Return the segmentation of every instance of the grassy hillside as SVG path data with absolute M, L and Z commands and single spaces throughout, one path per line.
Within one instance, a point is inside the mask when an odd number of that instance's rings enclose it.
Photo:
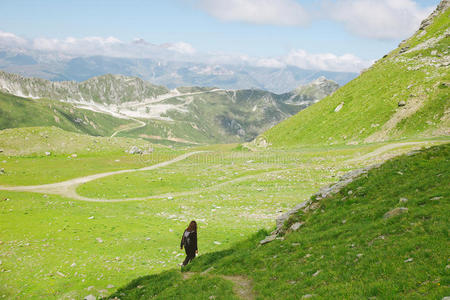
M 19 97 L 0 92 L 0 129 L 40 126 L 55 126 L 63 129 L 69 131 L 94 135 L 109 136 L 122 125 L 129 123 L 131 121 L 113 117 L 109 115 L 82 109 L 76 109 L 73 105 L 56 101 L 41 99 L 36 100 Z
M 228 91 L 220 90 L 212 92 L 205 92 L 200 94 L 176 96 L 161 101 L 157 104 L 164 106 L 171 106 L 172 110 L 168 110 L 160 116 L 171 119 L 169 120 L 142 119 L 146 122 L 146 126 L 121 133 L 121 136 L 139 137 L 153 141 L 162 140 L 170 140 L 187 144 L 204 143 L 227 143 L 249 141 L 265 130 L 308 106 L 319 99 L 305 94 L 297 94 L 293 93 L 278 95 L 263 90 L 248 90 Z M 291 98 L 293 103 L 303 101 L 302 104 L 292 104 L 285 103 Z M 198 92 L 199 88 L 192 88 L 193 92 Z M 183 91 L 191 92 L 184 87 Z
M 381 141 L 403 138 L 450 135 L 449 105 L 449 93 L 450 80 L 449 65 L 450 57 L 448 48 L 450 44 L 449 30 L 450 18 L 450 8 L 442 11 L 437 11 L 435 16 L 431 19 L 428 26 L 424 25 L 413 37 L 402 43 L 399 47 L 377 62 L 368 70 L 333 94 L 262 134 L 260 139 L 264 139 L 275 147 L 293 147 L 301 145 L 334 144 L 346 144 Z
M 449 295 L 448 240 L 449 199 L 450 191 L 449 186 L 441 183 L 450 181 L 450 145 L 446 144 L 425 150 L 412 155 L 404 155 L 389 161 L 352 182 L 335 195 L 319 200 L 312 198 L 312 206 L 287 220 L 286 228 L 295 221 L 304 223 L 299 230 L 289 232 L 284 236 L 268 244 L 260 246 L 258 242 L 268 234 L 262 230 L 246 241 L 237 244 L 229 249 L 200 256 L 180 274 L 175 270 L 136 279 L 113 294 L 108 298 L 133 299 L 151 298 L 156 299 L 232 299 L 240 289 L 235 287 L 247 280 L 247 292 L 259 299 L 299 299 L 308 294 L 318 298 L 363 299 L 439 299 Z M 384 217 L 386 213 L 398 207 L 408 208 L 406 212 L 389 218 Z

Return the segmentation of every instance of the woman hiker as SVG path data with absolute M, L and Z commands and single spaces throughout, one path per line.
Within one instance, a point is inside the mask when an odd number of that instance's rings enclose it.
M 182 266 L 186 266 L 189 262 L 193 260 L 198 252 L 197 243 L 197 224 L 195 221 L 191 221 L 189 225 L 183 234 L 180 247 L 181 249 L 185 248 L 186 256 L 187 254 L 186 258 L 182 264 Z

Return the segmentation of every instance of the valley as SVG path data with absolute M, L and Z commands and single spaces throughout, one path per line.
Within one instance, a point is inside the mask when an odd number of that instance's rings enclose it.
M 372 156 L 382 145 L 353 146 L 289 151 L 248 152 L 228 147 L 209 146 L 196 152 L 157 147 L 151 154 L 133 155 L 120 151 L 108 154 L 94 149 L 88 152 L 78 151 L 76 157 L 57 151 L 50 156 L 40 154 L 10 155 L 1 154 L 0 164 L 5 172 L 1 175 L 2 239 L 2 293 L 8 297 L 80 298 L 90 294 L 106 296 L 116 288 L 136 277 L 173 268 L 181 261 L 181 253 L 177 249 L 180 232 L 190 219 L 196 219 L 200 225 L 201 249 L 202 254 L 225 249 L 231 244 L 244 240 L 256 230 L 273 228 L 274 218 L 314 192 L 321 186 L 334 181 L 342 174 L 361 165 L 384 160 L 388 157 L 422 147 L 441 143 L 446 141 L 418 141 L 391 147 Z M 98 164 L 109 174 L 94 175 L 99 169 Z M 45 128 L 33 130 L 45 132 L 51 140 L 50 133 Z M 356 157 L 363 157 L 362 161 L 347 163 Z M 78 194 L 63 193 L 69 187 Z M 57 184 L 62 180 L 66 180 L 74 185 Z M 133 172 L 121 173 L 130 168 Z M 64 189 L 53 189 L 58 185 Z
M 112 37 L 25 40 L 0 29 L 0 299 L 110 299 L 114 300 L 161 299 L 449 299 L 450 293 L 448 222 L 450 215 L 450 90 L 450 0 L 442 0 L 428 16 L 412 36 L 358 74 L 335 70 L 342 64 L 361 66 L 365 63 L 353 54 L 337 55 L 330 53 L 309 55 L 304 49 L 292 50 L 286 58 L 241 57 L 210 53 L 201 55 L 188 43 L 151 44 L 140 38 L 128 44 Z M 198 256 L 186 266 L 180 266 L 186 254 L 180 247 L 180 237 L 191 220 L 198 222 Z M 306 24 L 278 24 L 265 24 L 264 41 L 270 29 L 287 30 Z M 412 5 L 419 10 L 414 1 L 399 5 L 401 14 L 411 18 L 403 6 Z M 394 7 L 381 1 L 370 3 L 391 11 Z M 293 65 L 322 66 L 324 70 L 297 68 Z M 295 0 L 292 5 L 294 15 L 304 10 Z M 344 28 L 348 25 L 332 19 L 325 22 Z M 220 61 L 242 61 L 236 64 L 215 63 L 213 55 Z M 376 37 L 363 36 L 358 43 L 368 42 Z M 122 56 L 124 49 L 137 57 Z M 74 53 L 86 50 L 90 52 L 77 57 Z M 186 2 L 181 11 L 189 15 Z M 246 20 L 239 20 L 239 26 L 247 26 Z M 51 48 L 61 42 L 63 49 Z M 5 40 L 15 46 L 4 47 Z M 221 18 L 221 26 L 230 21 Z
M 171 145 L 191 145 L 217 143 L 230 143 L 250 141 L 265 130 L 332 93 L 340 86 L 336 82 L 321 77 L 288 93 L 276 94 L 267 91 L 250 89 L 242 90 L 227 90 L 215 88 L 195 87 L 181 87 L 171 90 L 161 86 L 157 86 L 138 78 L 109 74 L 92 78 L 82 83 L 70 82 L 53 82 L 37 78 L 28 78 L 0 71 L 0 89 L 5 93 L 0 93 L 0 112 L 3 116 L 3 123 L 0 128 L 6 128 L 26 126 L 56 126 L 66 130 L 104 136 L 119 136 L 141 138 L 156 143 Z M 42 117 L 29 120 L 23 113 L 35 109 L 41 110 Z M 110 128 L 103 128 L 107 123 Z

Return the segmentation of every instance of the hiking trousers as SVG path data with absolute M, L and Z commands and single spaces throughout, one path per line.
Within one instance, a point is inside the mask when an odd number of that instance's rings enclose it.
M 184 261 L 183 262 L 183 266 L 185 266 L 194 259 L 196 255 L 195 250 L 193 250 L 185 248 L 186 255 L 187 255 Z

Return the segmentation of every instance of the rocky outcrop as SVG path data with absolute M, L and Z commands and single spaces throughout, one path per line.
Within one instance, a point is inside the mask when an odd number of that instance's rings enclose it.
M 260 241 L 260 244 L 263 245 L 270 242 L 274 240 L 279 236 L 283 234 L 285 222 L 292 216 L 296 214 L 301 211 L 306 212 L 317 209 L 319 206 L 319 201 L 335 194 L 342 190 L 346 186 L 361 176 L 367 174 L 370 170 L 374 168 L 378 168 L 381 164 L 376 164 L 363 168 L 357 169 L 349 172 L 345 174 L 340 178 L 338 182 L 324 186 L 308 200 L 301 203 L 297 205 L 293 208 L 287 212 L 279 216 L 276 220 L 276 229 L 268 236 L 264 239 Z M 303 224 L 302 222 L 296 222 L 290 226 L 287 231 L 296 231 L 300 229 Z
M 450 7 L 450 0 L 442 0 L 433 13 L 428 17 L 422 21 L 420 26 L 419 30 L 424 30 L 431 24 L 432 24 L 434 18 L 437 17 L 437 16 L 448 8 Z
M 0 71 L 0 90 L 18 96 L 30 98 L 46 98 L 65 101 L 86 102 L 92 102 L 108 104 L 117 104 L 134 101 L 140 101 L 150 98 L 155 98 L 160 95 L 168 93 L 168 89 L 162 86 L 157 86 L 136 77 L 128 77 L 120 75 L 113 75 L 109 74 L 92 78 L 83 82 L 79 83 L 72 81 L 54 82 L 38 78 L 29 78 L 18 75 Z

